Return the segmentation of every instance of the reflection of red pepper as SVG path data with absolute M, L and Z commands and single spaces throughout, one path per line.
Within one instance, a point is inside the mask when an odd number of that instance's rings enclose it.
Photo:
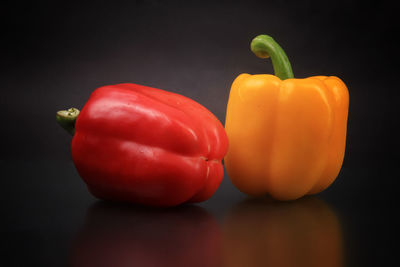
M 213 267 L 221 266 L 220 257 L 221 235 L 220 228 L 215 218 L 201 207 L 193 205 L 185 205 L 168 209 L 154 209 L 110 204 L 105 202 L 96 202 L 88 211 L 85 222 L 74 240 L 71 253 L 71 267 L 87 267 L 110 266 L 114 267 L 137 266 L 145 266 L 204 267 L 202 266 Z
M 216 117 L 204 107 L 196 102 L 183 96 L 158 89 L 132 84 L 120 84 L 111 86 L 105 86 L 95 90 L 81 112 L 73 108 L 66 111 L 58 111 L 57 116 L 58 123 L 74 135 L 72 142 L 72 157 L 78 172 L 87 184 L 90 191 L 97 197 L 111 200 L 132 202 L 158 206 L 172 206 L 187 202 L 199 202 L 208 199 L 217 189 L 223 176 L 221 160 L 227 151 L 228 141 L 223 127 Z

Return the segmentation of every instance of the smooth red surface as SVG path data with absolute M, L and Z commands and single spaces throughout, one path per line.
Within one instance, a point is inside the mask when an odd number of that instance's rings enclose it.
M 157 206 L 172 206 L 187 202 L 199 202 L 210 198 L 219 186 L 223 176 L 222 159 L 227 152 L 228 140 L 223 127 L 216 117 L 202 105 L 184 96 L 154 88 L 133 84 L 119 84 L 99 88 L 93 92 L 77 119 L 75 127 L 76 131 L 72 141 L 72 155 L 76 168 L 92 193 L 98 198 Z

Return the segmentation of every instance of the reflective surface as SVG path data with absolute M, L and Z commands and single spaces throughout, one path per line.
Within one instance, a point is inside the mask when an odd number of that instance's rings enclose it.
M 248 199 L 234 206 L 232 210 L 227 214 L 223 225 L 224 235 L 223 252 L 226 266 L 303 266 L 311 267 L 316 266 L 343 267 L 343 238 L 340 223 L 337 215 L 325 202 L 316 197 L 306 197 L 292 202 L 277 202 L 270 199 Z
M 221 236 L 220 228 L 214 217 L 201 207 L 190 205 L 167 209 L 155 209 L 113 204 L 100 201 L 89 207 L 84 225 L 78 233 L 72 247 L 72 266 L 113 266 L 118 267 L 135 265 L 140 266 L 220 266 L 220 258 Z
M 341 177 L 331 189 L 315 197 L 308 197 L 290 202 L 277 202 L 268 198 L 256 199 L 248 198 L 233 187 L 228 178 L 224 178 L 222 185 L 211 199 L 199 205 L 189 205 L 168 209 L 157 209 L 98 201 L 89 194 L 72 163 L 56 161 L 1 161 L 0 166 L 5 174 L 1 187 L 7 189 L 1 196 L 2 214 L 1 227 L 4 246 L 1 261 L 5 266 L 207 266 L 378 266 L 395 260 L 396 238 L 395 234 L 399 224 L 393 213 L 395 205 L 392 199 L 395 195 L 386 190 L 372 198 L 351 186 L 355 172 L 344 169 Z M 338 193 L 343 185 L 351 191 Z M 375 176 L 359 169 L 359 174 Z

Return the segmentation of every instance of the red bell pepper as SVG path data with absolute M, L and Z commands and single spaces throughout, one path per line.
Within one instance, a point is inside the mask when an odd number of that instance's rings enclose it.
M 200 202 L 209 199 L 217 189 L 223 177 L 223 169 L 221 161 L 227 151 L 228 141 L 224 128 L 216 117 L 202 105 L 184 96 L 162 90 L 134 84 L 118 84 L 99 88 L 93 92 L 81 112 L 75 108 L 57 112 L 57 121 L 74 136 L 71 147 L 73 161 L 80 175 L 86 183 L 90 192 L 95 196 L 101 199 L 138 203 L 155 206 L 172 206 L 187 202 Z

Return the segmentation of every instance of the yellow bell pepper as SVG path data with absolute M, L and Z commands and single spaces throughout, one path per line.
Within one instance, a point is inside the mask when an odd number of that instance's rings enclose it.
M 259 57 L 264 58 L 271 57 L 276 76 L 265 74 L 257 75 L 241 74 L 234 81 L 231 90 L 227 110 L 225 127 L 229 140 L 230 146 L 224 161 L 229 176 L 235 186 L 244 193 L 255 196 L 268 194 L 279 200 L 293 200 L 305 195 L 318 193 L 327 188 L 338 176 L 344 158 L 349 98 L 347 87 L 338 77 L 316 76 L 303 79 L 295 79 L 289 62 L 281 47 L 269 36 L 261 35 L 253 39 L 250 49 Z

